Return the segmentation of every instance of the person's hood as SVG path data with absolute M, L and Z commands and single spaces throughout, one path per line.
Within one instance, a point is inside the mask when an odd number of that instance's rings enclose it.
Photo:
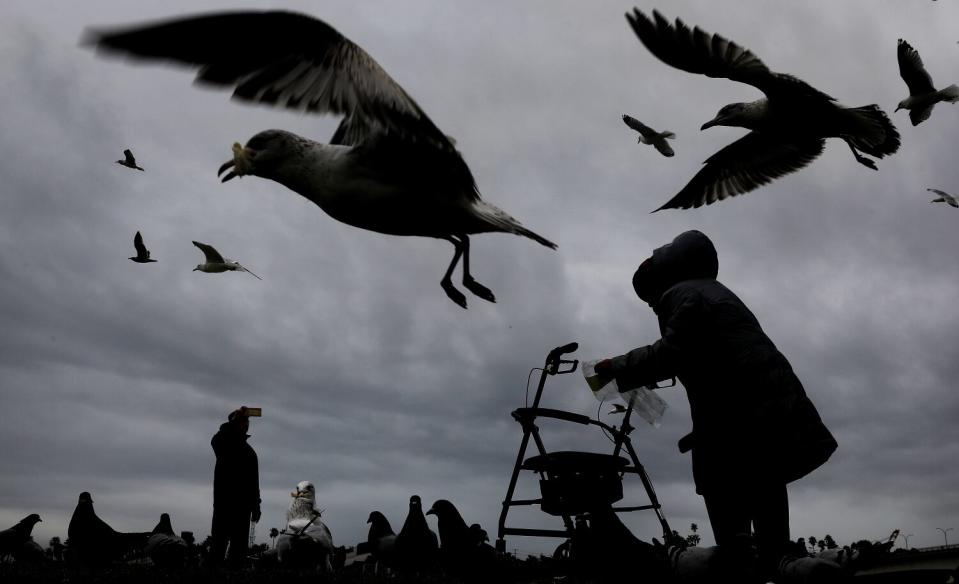
M 655 307 L 661 297 L 669 288 L 683 281 L 695 279 L 716 279 L 718 272 L 718 257 L 714 246 L 710 239 L 700 231 L 692 230 L 679 234 L 672 242 L 654 250 L 652 256 L 640 264 L 633 277 L 633 287 L 639 297 L 650 305 Z

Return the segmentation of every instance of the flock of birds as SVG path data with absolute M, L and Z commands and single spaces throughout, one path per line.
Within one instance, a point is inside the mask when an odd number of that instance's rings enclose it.
M 475 575 L 494 562 L 495 551 L 488 543 L 489 537 L 479 524 L 468 525 L 456 507 L 449 500 L 439 499 L 424 514 L 421 498 L 415 495 L 409 499 L 409 511 L 399 533 L 395 533 L 388 519 L 379 511 L 371 512 L 366 522 L 370 525 L 367 540 L 356 546 L 357 556 L 363 556 L 376 573 L 385 574 L 423 575 L 438 572 L 462 576 Z M 163 513 L 155 527 L 149 532 L 119 532 L 97 515 L 90 492 L 82 492 L 69 523 L 65 554 L 69 565 L 81 569 L 97 570 L 131 557 L 147 556 L 154 565 L 163 568 L 184 568 L 190 553 L 190 544 L 174 532 L 169 514 Z M 286 524 L 276 538 L 274 547 L 259 556 L 259 562 L 265 565 L 277 564 L 287 568 L 312 570 L 328 574 L 333 571 L 336 549 L 331 531 L 321 520 L 322 511 L 316 507 L 315 486 L 309 481 L 301 481 L 291 493 L 292 500 L 286 515 Z M 0 561 L 7 557 L 26 563 L 44 561 L 44 549 L 31 538 L 34 525 L 41 521 L 39 514 L 31 514 L 15 525 L 0 532 Z M 435 515 L 439 535 L 430 528 L 425 515 Z
M 255 134 L 245 145 L 233 144 L 233 157 L 219 168 L 223 182 L 250 174 L 278 182 L 311 201 L 335 219 L 357 227 L 386 234 L 431 237 L 450 241 L 455 253 L 440 283 L 449 298 L 466 309 L 466 296 L 452 284 L 452 274 L 462 259 L 462 286 L 480 298 L 495 303 L 494 292 L 474 279 L 469 269 L 470 235 L 487 232 L 520 234 L 554 250 L 557 246 L 482 198 L 469 168 L 455 146 L 455 141 L 440 130 L 410 96 L 367 52 L 321 20 L 297 12 L 217 12 L 105 31 L 88 31 L 83 42 L 105 52 L 143 59 L 171 61 L 199 69 L 196 81 L 216 87 L 232 87 L 236 99 L 311 112 L 344 116 L 327 145 L 275 128 Z M 641 43 L 660 60 L 680 70 L 744 83 L 759 89 L 766 97 L 750 102 L 728 104 L 701 127 L 728 126 L 747 128 L 749 133 L 713 154 L 680 192 L 656 210 L 698 207 L 753 190 L 809 164 L 822 153 L 827 137 L 844 140 L 858 163 L 876 171 L 875 160 L 895 153 L 900 147 L 900 134 L 879 105 L 844 108 L 834 98 L 791 75 L 771 71 L 754 53 L 721 36 L 668 20 L 655 10 L 651 18 L 636 8 L 625 17 Z M 910 92 L 896 109 L 907 109 L 914 126 L 929 118 L 936 103 L 959 101 L 959 85 L 937 90 L 917 51 L 901 38 L 897 47 L 900 73 Z M 623 122 L 639 133 L 639 142 L 652 145 L 667 158 L 675 154 L 666 140 L 676 137 L 671 131 L 658 132 L 626 114 Z M 249 271 L 212 253 L 210 247 L 197 244 L 208 256 L 200 271 Z M 139 168 L 128 149 L 123 165 Z M 945 194 L 935 201 L 955 201 Z

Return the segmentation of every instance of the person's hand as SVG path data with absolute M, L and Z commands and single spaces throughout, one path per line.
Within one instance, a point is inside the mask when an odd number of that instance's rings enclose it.
M 606 377 L 613 377 L 612 370 L 612 363 L 611 359 L 605 359 L 596 363 L 594 367 L 595 372 L 599 375 Z
M 257 505 L 252 512 L 251 517 L 252 522 L 254 523 L 258 523 L 261 517 L 261 509 L 259 505 Z

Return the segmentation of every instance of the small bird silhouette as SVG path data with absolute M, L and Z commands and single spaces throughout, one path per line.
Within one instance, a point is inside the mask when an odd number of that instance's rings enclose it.
M 927 188 L 926 190 L 934 193 L 939 195 L 939 197 L 929 201 L 933 203 L 938 202 L 943 202 L 949 205 L 949 206 L 959 208 L 959 201 L 952 195 L 941 190 L 932 188 Z
M 84 564 L 91 566 L 101 566 L 122 558 L 125 553 L 144 548 L 151 532 L 131 533 L 118 532 L 98 517 L 94 510 L 92 497 L 89 492 L 84 492 L 79 495 L 78 502 L 68 526 L 69 548 L 71 555 Z
M 394 532 L 389 522 L 383 513 L 379 511 L 372 511 L 369 516 L 367 522 L 370 526 L 367 539 L 367 547 L 369 552 L 377 564 L 377 569 L 390 566 L 395 554 L 395 547 L 397 535 Z
M 22 551 L 24 547 L 31 539 L 32 530 L 37 522 L 42 521 L 38 514 L 30 514 L 15 525 L 0 532 L 0 561 L 8 555 L 15 555 Z
M 208 273 L 220 273 L 228 271 L 241 271 L 246 272 L 261 280 L 261 278 L 237 262 L 223 258 L 216 249 L 209 245 L 195 241 L 192 243 L 203 252 L 205 256 L 205 262 L 197 265 L 193 271 L 200 271 Z
M 155 565 L 166 568 L 182 567 L 187 555 L 188 547 L 185 541 L 174 533 L 169 514 L 162 512 L 160 520 L 153 530 L 146 543 L 144 551 L 151 559 Z
M 896 110 L 905 109 L 909 110 L 910 118 L 914 127 L 929 118 L 936 103 L 943 102 L 954 103 L 959 100 L 959 86 L 954 84 L 940 90 L 935 89 L 930 75 L 925 68 L 918 52 L 905 40 L 899 38 L 897 52 L 900 74 L 909 89 L 910 95 L 899 103 Z
M 421 499 L 417 494 L 410 497 L 408 515 L 395 541 L 395 561 L 397 569 L 405 573 L 420 573 L 431 568 L 437 558 L 438 542 L 436 534 L 429 528 L 423 512 Z
M 116 163 L 127 167 L 133 169 L 144 171 L 144 169 L 137 165 L 135 157 L 130 149 L 126 149 L 124 152 L 125 159 L 117 160 Z
M 134 238 L 134 244 L 137 254 L 136 256 L 128 258 L 137 263 L 146 263 L 157 262 L 157 259 L 151 259 L 150 251 L 145 247 L 141 233 L 137 231 Z
M 647 126 L 638 120 L 628 115 L 623 114 L 622 118 L 626 125 L 640 133 L 638 141 L 639 143 L 652 145 L 662 154 L 667 157 L 674 157 L 674 152 L 670 145 L 667 143 L 666 139 L 675 139 L 675 133 L 668 131 L 658 132 Z

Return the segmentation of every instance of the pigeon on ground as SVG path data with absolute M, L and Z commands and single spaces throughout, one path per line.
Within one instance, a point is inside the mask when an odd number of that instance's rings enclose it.
M 28 542 L 32 541 L 31 534 L 35 524 L 42 521 L 38 514 L 30 514 L 15 525 L 0 532 L 0 560 L 9 555 L 15 555 L 21 551 Z
M 878 159 L 896 152 L 900 144 L 899 134 L 884 112 L 877 105 L 849 108 L 838 106 L 833 98 L 791 75 L 773 72 L 753 53 L 716 34 L 711 35 L 697 27 L 692 29 L 679 19 L 673 25 L 655 10 L 651 19 L 635 8 L 626 18 L 640 40 L 650 52 L 667 64 L 684 71 L 725 78 L 754 86 L 765 94 L 764 98 L 748 103 L 734 103 L 722 107 L 715 118 L 705 123 L 701 129 L 717 126 L 733 126 L 748 128 L 751 132 L 706 159 L 705 165 L 676 196 L 657 209 L 701 207 L 732 196 L 748 192 L 807 165 L 820 155 L 824 148 L 826 138 L 836 137 L 845 141 L 859 163 L 876 170 L 874 161 L 862 155 L 861 151 Z
M 936 103 L 943 102 L 954 103 L 959 100 L 959 86 L 954 84 L 940 90 L 935 89 L 930 75 L 926 70 L 918 52 L 905 40 L 899 38 L 897 52 L 900 75 L 907 85 L 910 95 L 899 103 L 896 110 L 905 109 L 909 110 L 910 119 L 914 127 L 929 118 Z
M 490 572 L 494 568 L 495 552 L 484 540 L 489 540 L 486 532 L 476 523 L 473 528 L 469 527 L 455 506 L 449 500 L 441 499 L 435 502 L 426 514 L 436 516 L 440 542 L 440 555 L 447 572 L 471 581 L 480 580 L 489 580 Z
M 516 219 L 482 199 L 471 171 L 451 139 L 438 128 L 405 90 L 364 50 L 323 21 L 299 13 L 272 11 L 218 13 L 139 25 L 118 30 L 86 32 L 86 43 L 104 51 L 143 58 L 173 61 L 199 68 L 197 80 L 207 85 L 234 87 L 234 98 L 323 114 L 327 113 L 345 116 L 327 145 L 285 131 L 267 130 L 254 135 L 244 147 L 234 143 L 233 158 L 220 167 L 224 182 L 237 176 L 254 175 L 278 182 L 310 200 L 335 219 L 360 228 L 390 235 L 409 235 L 445 239 L 454 245 L 454 255 L 440 283 L 449 298 L 465 309 L 467 297 L 451 283 L 451 275 L 462 257 L 462 285 L 481 298 L 494 303 L 494 293 L 474 279 L 469 271 L 470 234 L 502 231 L 524 236 L 552 249 L 557 246 L 521 225 Z
M 165 568 L 172 568 L 183 567 L 186 558 L 189 550 L 187 544 L 181 537 L 177 536 L 173 530 L 169 514 L 163 513 L 158 523 L 154 528 L 147 541 L 144 551 L 151 559 L 155 565 Z
M 645 580 L 652 582 L 662 582 L 669 581 L 669 569 L 668 558 L 665 547 L 647 543 L 637 538 L 622 522 L 610 506 L 601 505 L 588 514 L 588 529 L 579 528 L 573 544 L 574 557 L 580 571 L 587 573 L 598 582 L 615 582 L 631 580 L 637 574 L 643 574 Z
M 321 520 L 321 511 L 315 507 L 315 487 L 310 481 L 300 481 L 292 493 L 293 500 L 287 512 L 287 525 L 275 541 L 280 564 L 316 568 L 326 573 L 330 573 L 332 569 L 332 557 L 334 550 L 332 535 L 329 529 Z
M 674 157 L 674 151 L 665 139 L 675 139 L 675 134 L 670 131 L 657 132 L 631 116 L 623 114 L 622 118 L 626 125 L 635 130 L 640 134 L 638 142 L 644 144 L 651 144 L 662 154 L 667 157 Z
M 141 171 L 145 171 L 142 167 L 138 166 L 131 150 L 127 149 L 123 151 L 125 158 L 120 160 L 117 160 L 116 163 L 132 169 L 136 169 Z
M 94 510 L 92 496 L 87 492 L 82 492 L 68 526 L 69 548 L 71 556 L 83 564 L 90 566 L 101 566 L 122 558 L 127 553 L 144 548 L 151 533 L 130 533 L 118 532 L 98 517 Z
M 195 241 L 192 243 L 203 252 L 205 256 L 205 261 L 195 267 L 193 271 L 200 271 L 208 273 L 220 273 L 228 271 L 241 271 L 246 272 L 261 280 L 261 278 L 237 262 L 223 258 L 216 249 L 209 245 Z
M 959 201 L 952 195 L 941 190 L 931 188 L 927 188 L 927 191 L 932 192 L 940 196 L 930 201 L 931 203 L 940 202 L 944 202 L 950 206 L 959 208 Z
M 397 537 L 385 515 L 379 511 L 372 511 L 369 516 L 367 522 L 370 526 L 367 539 L 367 552 L 372 555 L 373 560 L 377 565 L 377 570 L 391 565 L 395 554 L 395 546 Z
M 408 515 L 395 541 L 395 562 L 398 570 L 408 573 L 418 573 L 432 568 L 437 557 L 438 543 L 436 534 L 429 528 L 423 512 L 421 499 L 417 494 L 410 497 Z
M 141 233 L 137 231 L 134 238 L 134 244 L 137 254 L 136 256 L 128 258 L 137 263 L 146 263 L 157 262 L 157 260 L 151 258 L 150 251 L 145 247 Z

